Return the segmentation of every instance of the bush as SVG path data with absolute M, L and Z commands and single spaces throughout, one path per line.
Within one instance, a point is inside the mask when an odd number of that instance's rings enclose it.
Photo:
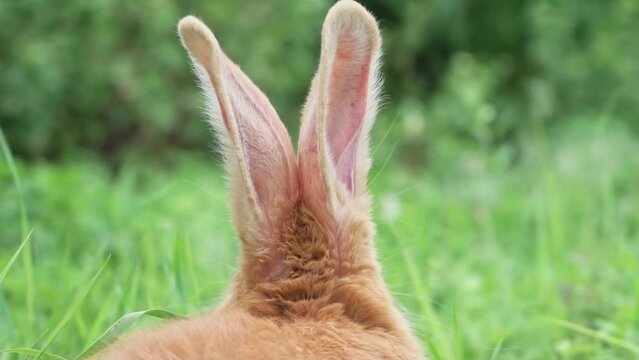
M 175 24 L 180 17 L 190 12 L 203 18 L 217 33 L 225 49 L 267 94 L 295 137 L 299 113 L 318 58 L 320 25 L 330 2 L 317 0 L 298 2 L 271 0 L 253 1 L 95 1 L 69 0 L 63 4 L 38 0 L 0 1 L 0 94 L 0 122 L 15 152 L 23 158 L 56 158 L 82 148 L 115 159 L 133 149 L 160 157 L 173 147 L 201 147 L 210 141 L 199 112 L 201 101 L 185 55 L 177 39 Z M 575 114 L 611 112 L 636 128 L 639 103 L 638 63 L 639 44 L 633 39 L 639 31 L 639 3 L 631 0 L 549 2 L 542 0 L 515 1 L 373 0 L 363 2 L 380 20 L 385 42 L 386 91 L 390 99 L 381 121 L 392 121 L 394 114 L 418 111 L 427 131 L 415 144 L 422 154 L 442 136 L 489 146 L 511 143 L 535 121 L 554 124 Z

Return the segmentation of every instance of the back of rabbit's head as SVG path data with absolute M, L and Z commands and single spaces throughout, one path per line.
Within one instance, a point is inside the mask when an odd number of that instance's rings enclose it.
M 381 275 L 372 243 L 374 227 L 370 217 L 370 201 L 366 181 L 370 165 L 368 137 L 375 116 L 379 84 L 378 72 L 381 38 L 375 20 L 363 7 L 351 0 L 341 0 L 330 9 L 323 27 L 320 62 L 304 107 L 297 157 L 286 129 L 266 97 L 224 53 L 210 30 L 199 19 L 189 16 L 179 22 L 180 37 L 189 54 L 205 95 L 211 123 L 220 141 L 228 178 L 233 219 L 241 245 L 241 265 L 227 298 L 217 309 L 201 317 L 174 322 L 166 326 L 125 337 L 97 355 L 94 359 L 319 359 L 424 359 L 420 347 L 403 316 L 396 308 Z
M 266 97 L 223 52 L 211 31 L 196 18 L 188 17 L 180 22 L 179 29 L 183 44 L 188 50 L 208 103 L 211 122 L 221 141 L 230 185 L 234 223 L 241 241 L 242 265 L 225 306 L 242 308 L 256 315 L 284 319 L 302 316 L 320 319 L 343 317 L 368 327 L 380 327 L 390 331 L 405 332 L 405 324 L 392 306 L 381 278 L 372 243 L 374 228 L 369 215 L 370 203 L 366 180 L 370 165 L 368 137 L 377 109 L 380 80 L 378 74 L 381 40 L 376 20 L 355 1 L 339 1 L 329 12 L 322 30 L 321 57 L 303 111 L 297 159 L 288 132 Z

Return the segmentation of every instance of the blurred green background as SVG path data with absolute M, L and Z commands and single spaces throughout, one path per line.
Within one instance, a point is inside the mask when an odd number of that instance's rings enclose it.
M 79 151 L 88 151 L 115 162 L 133 151 L 142 151 L 145 157 L 164 157 L 175 148 L 201 149 L 211 142 L 200 121 L 200 98 L 182 48 L 177 40 L 175 22 L 184 14 L 197 14 L 213 27 L 227 52 L 271 98 L 292 133 L 297 133 L 300 110 L 319 55 L 319 29 L 331 1 L 95 1 L 71 0 L 61 3 L 34 0 L 6 1 L 0 2 L 0 24 L 1 83 L 0 118 L 15 155 L 30 160 L 57 160 Z M 635 115 L 639 112 L 638 54 L 639 6 L 635 0 L 590 1 L 448 1 L 377 1 L 364 3 L 379 19 L 384 38 L 384 64 L 386 105 L 380 128 L 385 128 L 399 110 L 402 124 L 410 113 L 419 114 L 420 132 L 414 132 L 416 147 L 427 152 L 445 138 L 489 146 L 512 145 L 536 123 L 553 126 L 573 120 L 576 116 L 591 116 L 606 111 L 621 119 L 635 133 L 639 130 Z
M 361 2 L 378 18 L 384 39 L 384 104 L 373 131 L 374 164 L 369 182 L 376 197 L 377 244 L 387 281 L 434 359 L 544 359 L 639 358 L 639 143 L 639 2 L 635 0 L 428 0 L 373 0 Z M 7 141 L 0 168 L 0 348 L 31 347 L 73 357 L 90 344 L 119 317 L 132 311 L 161 307 L 181 314 L 196 314 L 221 296 L 234 270 L 237 247 L 228 220 L 223 175 L 211 147 L 216 147 L 202 113 L 203 103 L 175 29 L 178 19 L 187 14 L 199 15 L 213 30 L 227 53 L 269 97 L 296 140 L 301 108 L 318 61 L 321 23 L 332 1 L 232 1 L 0 0 L 0 127 Z M 112 257 L 86 298 L 70 301 L 88 288 L 89 279 L 110 253 Z M 17 247 L 34 231 L 19 255 Z M 0 359 L 16 357 L 0 351 Z

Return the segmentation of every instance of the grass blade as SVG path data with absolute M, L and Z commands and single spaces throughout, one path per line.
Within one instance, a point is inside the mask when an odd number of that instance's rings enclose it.
M 453 345 L 455 357 L 456 360 L 463 360 L 462 353 L 462 344 L 461 331 L 459 325 L 459 321 L 456 308 L 457 308 L 456 303 L 456 299 L 453 302 L 452 316 L 453 314 L 453 327 L 452 329 Z
M 440 353 L 438 345 L 433 342 L 429 336 L 424 336 L 424 340 L 426 343 L 428 349 L 428 353 L 426 354 L 428 355 L 430 359 L 436 360 L 440 360 L 445 359 Z
M 614 337 L 610 335 L 593 330 L 584 326 L 567 321 L 566 320 L 549 317 L 542 317 L 542 320 L 547 322 L 593 338 L 605 343 L 622 348 L 635 354 L 635 355 L 639 355 L 639 346 L 618 338 Z
M 14 253 L 7 264 L 6 265 L 0 273 L 0 283 L 1 285 L 6 275 L 19 255 L 30 239 L 31 236 L 33 232 L 33 230 L 31 230 L 18 248 Z
M 452 349 L 447 348 L 444 344 L 448 344 L 446 334 L 441 330 L 442 324 L 431 304 L 430 300 L 429 291 L 424 284 L 423 280 L 420 273 L 419 266 L 409 249 L 409 247 L 402 243 L 402 238 L 394 226 L 389 225 L 388 228 L 395 239 L 402 247 L 402 255 L 404 263 L 408 272 L 411 283 L 418 300 L 421 312 L 421 317 L 433 325 L 426 331 L 430 334 L 425 334 L 427 339 L 431 333 L 434 341 L 427 341 L 426 344 L 428 346 L 430 355 L 435 359 L 452 359 Z M 426 325 L 422 325 L 425 332 Z
M 73 359 L 80 359 L 97 351 L 101 344 L 107 343 L 123 332 L 139 319 L 144 316 L 148 316 L 163 319 L 182 319 L 182 316 L 160 309 L 152 309 L 148 310 L 129 313 L 123 316 L 114 323 L 83 351 Z
M 112 291 L 102 304 L 101 308 L 99 310 L 95 315 L 92 320 L 92 324 L 88 332 L 88 335 L 85 337 L 86 341 L 83 347 L 84 349 L 91 343 L 91 340 L 99 336 L 100 333 L 106 318 L 109 312 L 118 307 L 113 304 L 115 303 L 116 293 Z
M 491 354 L 490 360 L 497 360 L 499 353 L 500 353 L 503 346 L 503 343 L 505 339 L 505 336 L 504 336 L 500 338 L 500 339 L 493 350 Z
M 61 356 L 54 354 L 46 352 L 41 354 L 41 351 L 36 349 L 30 348 L 8 348 L 6 349 L 0 349 L 0 354 L 5 353 L 9 353 L 19 354 L 27 356 L 39 356 L 37 357 L 43 356 L 46 358 L 60 360 L 68 360 Z
M 0 130 L 0 149 L 10 170 L 15 185 L 18 192 L 18 198 L 20 213 L 22 238 L 27 239 L 29 232 L 29 225 L 23 191 L 21 183 L 10 148 L 1 127 Z M 25 282 L 28 326 L 34 323 L 34 275 L 32 253 L 30 243 L 26 241 L 26 247 L 22 257 L 25 274 Z M 28 331 L 32 330 L 29 327 Z
M 4 268 L 0 272 L 0 286 L 12 266 L 18 257 L 22 250 L 28 243 L 33 232 L 33 230 L 31 230 L 18 248 L 14 253 Z M 9 312 L 8 308 L 6 311 L 8 330 L 10 337 L 14 337 L 14 331 L 15 329 L 11 320 L 10 310 Z M 2 318 L 3 308 L 5 307 L 3 294 L 0 293 L 0 318 Z
M 8 346 L 15 343 L 18 332 L 18 330 L 15 324 L 14 319 L 4 292 L 0 288 L 0 328 L 2 332 L 2 337 L 0 340 L 0 346 Z M 0 355 L 1 360 L 5 359 Z
M 173 250 L 173 269 L 175 269 L 173 273 L 173 277 L 176 290 L 179 295 L 181 302 L 182 308 L 185 309 L 187 308 L 188 300 L 186 280 L 184 274 L 184 244 L 183 246 L 184 239 L 177 235 L 176 234 L 175 238 Z
M 36 357 L 36 360 L 41 358 L 45 354 L 46 350 L 59 334 L 71 319 L 97 281 L 109 262 L 111 256 L 109 255 L 100 268 L 85 286 L 81 289 L 73 300 L 70 306 L 60 321 L 53 330 L 40 351 Z
M 1 286 L 2 282 L 9 271 L 9 270 L 18 257 L 18 256 L 22 250 L 27 244 L 31 238 L 31 234 L 33 234 L 33 229 L 31 229 L 31 230 L 27 236 L 22 242 L 11 258 L 7 264 L 1 272 L 0 270 L 0 284 Z

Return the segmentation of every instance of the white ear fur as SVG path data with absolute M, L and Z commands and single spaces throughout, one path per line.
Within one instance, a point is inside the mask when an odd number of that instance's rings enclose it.
M 378 75 L 379 60 L 381 53 L 381 39 L 375 19 L 358 3 L 348 0 L 341 0 L 331 8 L 326 18 L 322 31 L 322 47 L 319 68 L 312 85 L 304 111 L 300 135 L 299 160 L 305 198 L 313 197 L 317 202 L 319 197 L 330 203 L 331 208 L 335 211 L 349 199 L 366 193 L 366 178 L 370 165 L 368 150 L 368 136 L 377 110 L 378 98 L 381 81 Z M 322 187 L 317 184 L 317 177 L 323 181 Z M 323 192 L 325 196 L 318 196 L 318 192 Z

